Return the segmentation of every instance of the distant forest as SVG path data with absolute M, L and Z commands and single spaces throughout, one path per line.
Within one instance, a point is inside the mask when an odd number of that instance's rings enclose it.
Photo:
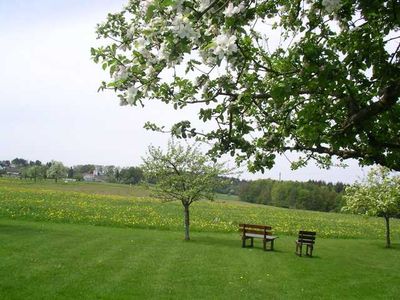
M 295 182 L 296 181 L 280 181 L 269 179 L 262 179 L 253 181 L 243 180 L 236 178 L 220 178 L 222 182 L 221 186 L 216 192 L 224 194 L 237 195 L 240 201 L 296 209 L 302 209 L 320 211 L 334 212 L 339 211 L 342 206 L 342 194 L 346 185 L 340 182 L 334 184 L 321 181 Z M 71 167 L 65 167 L 65 178 L 78 181 L 99 181 L 112 183 L 131 184 L 139 184 L 145 181 L 142 170 L 138 167 L 127 167 L 123 168 L 114 166 L 103 166 L 87 164 L 85 165 L 78 165 Z M 29 161 L 22 158 L 16 158 L 12 160 L 6 160 L 0 161 L 0 176 L 10 176 L 29 179 L 48 179 L 48 170 L 54 162 L 43 163 L 39 160 L 33 161 Z
M 251 181 L 241 185 L 238 195 L 241 201 L 289 208 L 322 211 L 339 211 L 342 206 L 342 193 L 344 190 L 344 184 L 339 182 L 334 184 L 321 181 L 296 182 L 294 181 L 279 181 L 268 179 Z

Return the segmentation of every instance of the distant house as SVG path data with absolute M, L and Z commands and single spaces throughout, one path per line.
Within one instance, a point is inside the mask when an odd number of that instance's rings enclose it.
M 95 181 L 95 175 L 91 173 L 87 173 L 83 174 L 83 179 L 84 181 L 93 182 Z
M 104 175 L 103 168 L 103 166 L 99 165 L 95 165 L 95 168 L 93 172 L 93 175 L 97 177 L 97 176 L 101 176 Z
M 65 183 L 72 182 L 76 182 L 77 180 L 73 178 L 65 178 L 64 181 Z
M 6 173 L 5 175 L 9 177 L 20 177 L 21 173 L 20 172 L 17 168 L 13 167 L 8 167 L 10 168 L 6 168 Z
M 106 181 L 106 177 L 104 174 L 103 167 L 101 166 L 97 166 L 96 164 L 94 171 L 91 173 L 87 173 L 83 174 L 83 180 L 89 182 L 102 182 Z

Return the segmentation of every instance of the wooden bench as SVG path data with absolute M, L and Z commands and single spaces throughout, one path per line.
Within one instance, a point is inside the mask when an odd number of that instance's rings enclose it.
M 297 239 L 296 242 L 296 254 L 300 256 L 302 256 L 302 249 L 303 245 L 306 245 L 306 255 L 308 256 L 312 256 L 313 249 L 314 243 L 315 245 L 316 232 L 308 231 L 299 231 L 298 241 Z
M 239 224 L 239 229 L 242 233 L 242 248 L 246 247 L 246 239 L 250 239 L 251 242 L 250 247 L 254 247 L 254 238 L 258 238 L 263 240 L 263 247 L 266 252 L 267 249 L 265 244 L 270 243 L 270 250 L 273 250 L 274 246 L 274 240 L 279 237 L 273 236 L 271 231 L 272 227 L 270 226 L 261 225 L 247 224 Z

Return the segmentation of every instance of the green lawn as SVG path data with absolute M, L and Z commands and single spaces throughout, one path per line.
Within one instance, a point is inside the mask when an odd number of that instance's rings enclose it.
M 190 242 L 183 241 L 181 232 L 106 227 L 86 225 L 62 224 L 11 220 L 2 218 L 0 222 L 0 299 L 237 299 L 397 299 L 400 292 L 400 247 L 397 243 L 393 249 L 385 249 L 381 240 L 317 239 L 314 258 L 298 257 L 294 254 L 294 237 L 282 236 L 276 241 L 276 251 L 264 252 L 261 248 L 261 243 L 256 243 L 255 248 L 241 248 L 239 235 L 234 233 L 194 233 Z
M 0 178 L 0 299 L 233 299 L 397 299 L 400 294 L 400 221 L 391 221 L 393 249 L 384 248 L 384 221 L 380 218 L 365 218 L 360 216 L 284 209 L 238 202 L 231 197 L 221 198 L 216 202 L 202 201 L 191 205 L 191 241 L 183 242 L 182 207 L 178 202 L 164 203 L 151 198 L 145 188 L 97 183 L 71 183 L 33 182 Z M 278 237 L 274 252 L 264 252 L 258 240 L 254 249 L 242 249 L 237 225 L 242 222 L 272 225 Z M 295 256 L 294 234 L 300 229 L 317 230 L 317 241 L 313 259 Z

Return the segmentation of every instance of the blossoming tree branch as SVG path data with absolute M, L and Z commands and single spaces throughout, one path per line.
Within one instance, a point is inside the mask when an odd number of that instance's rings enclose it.
M 400 43 L 400 3 L 395 0 L 301 0 L 213 1 L 153 0 L 141 1 L 131 0 L 119 13 L 109 14 L 105 23 L 98 25 L 97 33 L 104 46 L 92 49 L 92 58 L 111 74 L 110 79 L 102 83 L 100 89 L 114 89 L 123 105 L 145 105 L 147 101 L 158 100 L 172 105 L 176 110 L 196 104 L 199 120 L 213 123 L 213 129 L 193 128 L 189 120 L 182 120 L 170 129 L 175 136 L 201 138 L 213 144 L 210 154 L 217 156 L 230 152 L 239 162 L 247 161 L 251 172 L 273 167 L 276 152 L 296 151 L 304 154 L 293 166 L 299 167 L 314 159 L 323 166 L 330 166 L 332 156 L 344 160 L 352 157 L 365 165 L 376 163 L 400 171 Z M 162 126 L 147 122 L 146 127 L 155 130 L 164 130 Z

